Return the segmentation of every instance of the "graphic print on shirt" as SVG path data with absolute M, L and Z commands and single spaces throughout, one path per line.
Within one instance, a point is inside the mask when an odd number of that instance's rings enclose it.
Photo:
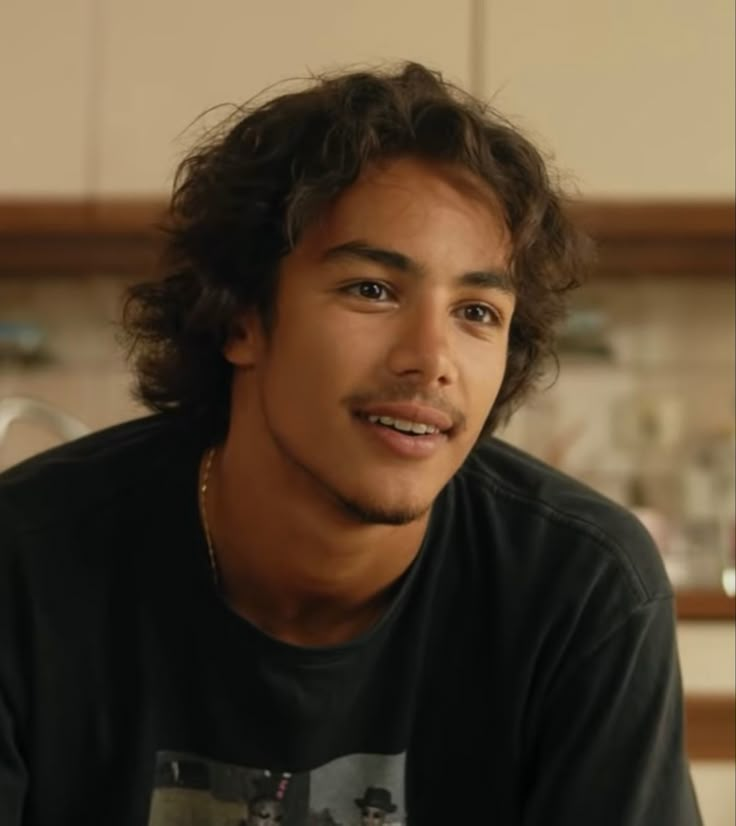
M 169 751 L 157 753 L 155 777 L 148 826 L 399 826 L 406 823 L 404 784 L 405 755 L 356 754 L 337 759 L 308 772 L 287 773 L 239 766 L 213 761 L 194 755 Z

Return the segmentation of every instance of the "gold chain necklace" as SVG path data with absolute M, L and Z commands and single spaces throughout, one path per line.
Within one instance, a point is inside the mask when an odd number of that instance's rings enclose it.
M 201 516 L 208 552 L 208 556 L 214 582 L 216 586 L 219 584 L 219 575 L 216 557 L 207 516 L 206 496 L 212 463 L 217 448 L 213 446 L 206 451 L 202 464 L 201 479 L 199 487 L 199 503 Z

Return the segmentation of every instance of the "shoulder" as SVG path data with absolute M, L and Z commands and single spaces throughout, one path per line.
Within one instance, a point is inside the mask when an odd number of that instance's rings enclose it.
M 671 596 L 671 589 L 659 553 L 645 528 L 631 512 L 582 483 L 495 437 L 478 444 L 453 481 L 453 494 L 480 532 L 491 539 L 488 551 L 501 563 L 520 566 L 538 581 L 547 578 L 549 587 L 561 582 L 580 591 L 610 589 L 631 611 L 648 602 Z
M 172 456 L 180 452 L 183 436 L 177 423 L 165 416 L 149 416 L 102 430 L 34 456 L 0 474 L 0 510 L 4 535 L 11 531 L 18 537 L 46 534 L 69 524 L 94 521 L 111 508 L 119 508 L 127 499 L 142 495 Z

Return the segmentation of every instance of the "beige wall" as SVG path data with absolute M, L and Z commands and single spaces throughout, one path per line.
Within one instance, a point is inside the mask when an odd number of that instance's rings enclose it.
M 202 110 L 221 102 L 240 102 L 277 80 L 340 65 L 409 58 L 425 61 L 487 97 L 524 126 L 555 158 L 584 195 L 629 197 L 720 197 L 734 194 L 734 10 L 732 0 L 410 0 L 373 0 L 369 4 L 336 0 L 214 0 L 208 3 L 182 3 L 175 0 L 4 0 L 0 7 L 0 97 L 3 101 L 3 127 L 0 131 L 0 195 L 112 195 L 165 193 L 176 161 L 198 130 L 181 133 Z
M 735 767 L 733 763 L 702 761 L 692 766 L 692 776 L 702 813 L 703 826 L 732 826 L 736 820 L 736 808 L 734 786 Z
M 733 696 L 736 689 L 736 630 L 732 621 L 698 622 L 691 621 L 678 623 L 678 642 L 682 667 L 683 682 L 686 692 L 701 694 L 726 694 Z M 704 826 L 732 826 L 736 821 L 736 765 L 732 762 L 699 761 L 692 766 L 692 776 L 702 811 Z
M 734 0 L 489 0 L 484 43 L 484 96 L 493 97 L 499 108 L 525 125 L 544 144 L 585 195 L 631 197 L 721 197 L 734 195 Z
M 732 622 L 724 621 L 710 622 L 682 621 L 678 627 L 678 644 L 682 663 L 684 687 L 686 691 L 698 694 L 720 693 L 733 695 L 736 691 L 736 628 Z
M 36 4 L 23 0 L 1 0 L 0 5 L 0 158 L 0 198 L 10 194 L 63 193 L 80 193 L 88 188 L 88 167 L 93 151 L 89 140 L 91 54 L 93 31 L 92 0 L 41 0 Z
M 109 2 L 106 20 L 107 41 L 102 60 L 105 94 L 100 106 L 100 137 L 102 149 L 96 186 L 105 194 L 165 188 L 172 163 L 198 133 L 197 128 L 177 139 L 180 132 L 202 111 L 218 103 L 241 103 L 279 80 L 348 65 L 412 58 L 436 64 L 460 82 L 467 82 L 469 63 L 469 2 L 427 3 L 423 0 L 371 0 L 370 4 L 339 0 L 248 0 L 219 0 L 213 3 L 182 3 L 176 0 Z
M 436 66 L 456 81 L 467 86 L 470 70 L 470 0 L 428 3 L 423 0 L 374 0 L 364 3 L 335 0 L 214 0 L 208 3 L 182 3 L 177 0 L 42 0 L 4 0 L 0 20 L 0 90 L 5 128 L 0 131 L 0 197 L 15 194 L 73 194 L 118 195 L 162 193 L 168 189 L 175 162 L 200 130 L 182 131 L 205 109 L 221 103 L 241 103 L 276 81 L 337 67 L 411 58 Z

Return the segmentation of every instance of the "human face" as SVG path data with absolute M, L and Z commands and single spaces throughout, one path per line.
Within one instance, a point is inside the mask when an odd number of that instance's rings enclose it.
M 461 170 L 406 157 L 370 168 L 305 230 L 292 252 L 281 261 L 273 327 L 266 333 L 254 312 L 243 318 L 244 334 L 229 341 L 224 354 L 235 365 L 230 429 L 246 444 L 270 446 L 269 468 L 275 460 L 289 479 L 299 477 L 300 493 L 308 490 L 328 499 L 351 518 L 370 523 L 405 524 L 425 515 L 435 497 L 463 462 L 480 433 L 503 379 L 514 299 L 506 272 L 509 248 L 507 230 L 491 193 L 477 180 Z
M 382 826 L 385 821 L 386 814 L 383 810 L 370 806 L 365 806 L 361 812 L 361 822 L 362 826 Z
M 255 803 L 252 808 L 247 821 L 248 826 L 273 826 L 282 822 L 283 818 L 282 804 L 278 801 L 264 799 Z

